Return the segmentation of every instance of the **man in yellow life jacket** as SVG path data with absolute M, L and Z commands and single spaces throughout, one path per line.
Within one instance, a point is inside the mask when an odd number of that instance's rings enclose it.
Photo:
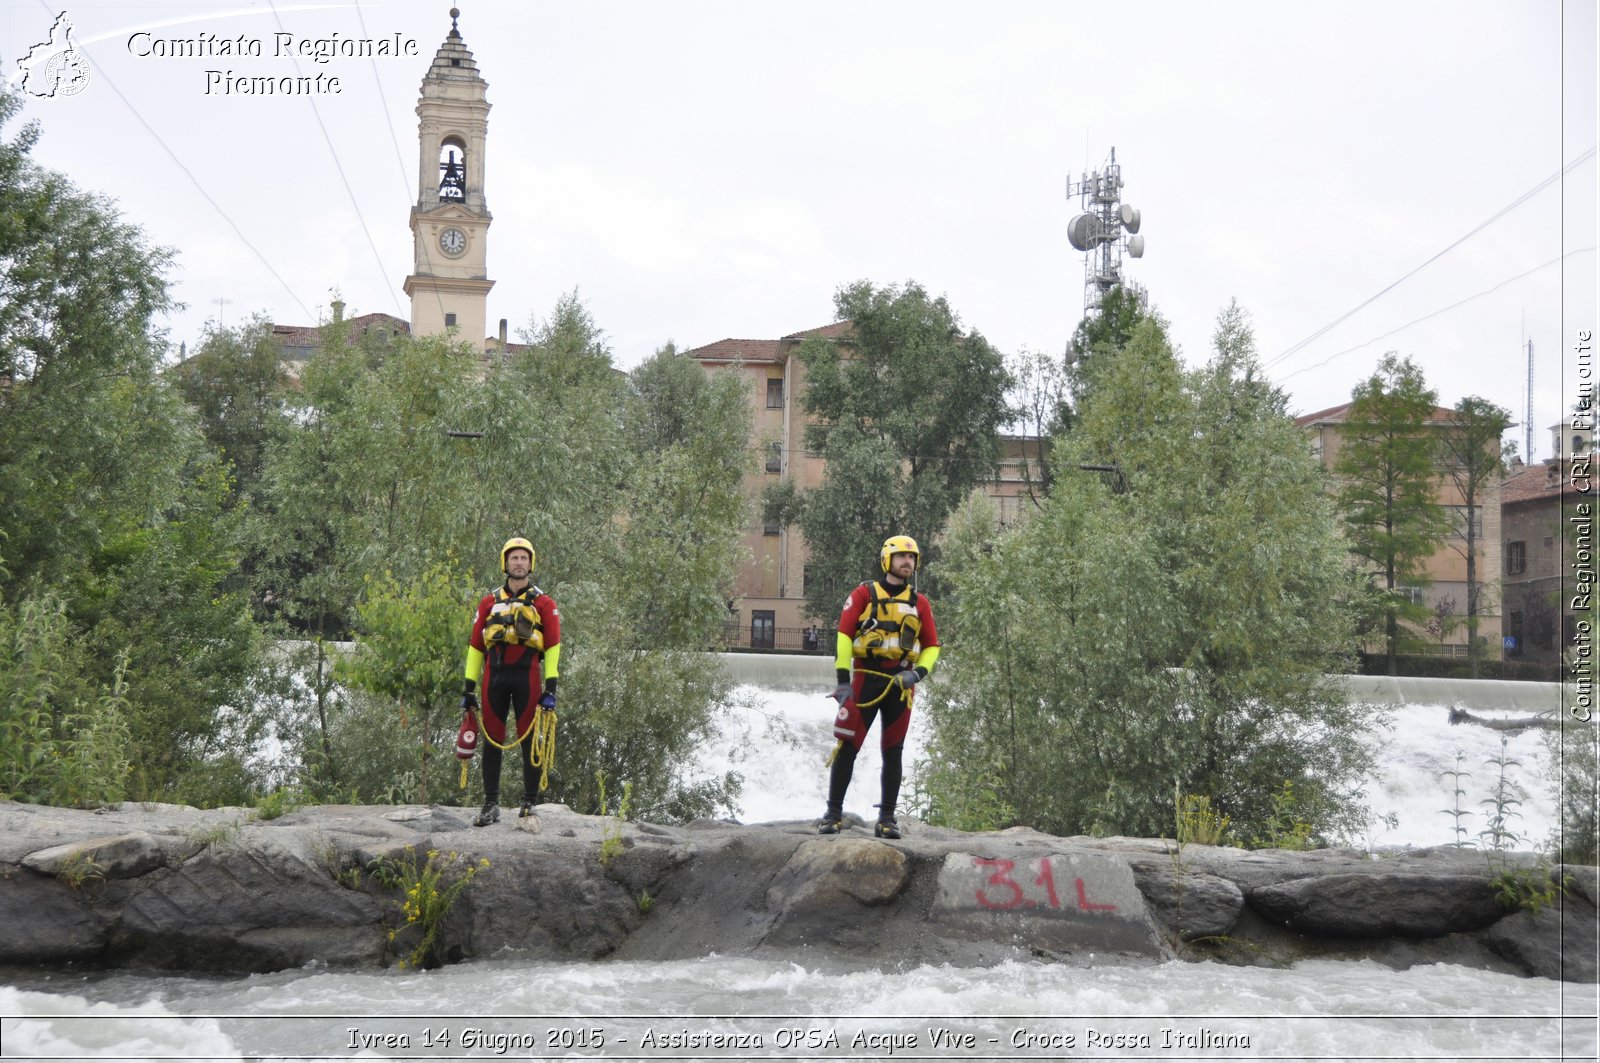
M 839 703 L 833 730 L 839 741 L 831 767 L 827 807 L 818 829 L 820 834 L 838 834 L 843 826 L 843 802 L 851 780 L 855 759 L 875 718 L 881 713 L 882 795 L 874 836 L 893 839 L 902 837 L 894 813 L 902 778 L 902 753 L 909 726 L 914 686 L 932 672 L 941 651 L 929 600 L 909 584 L 921 560 L 916 540 L 902 535 L 886 539 L 880 552 L 881 579 L 860 584 L 847 598 L 839 620 L 836 637 L 836 672 L 838 685 L 831 696 Z
M 483 695 L 482 731 L 488 741 L 483 748 L 484 805 L 473 825 L 487 826 L 500 820 L 499 797 L 503 748 L 520 747 L 524 784 L 520 817 L 532 816 L 539 789 L 534 754 L 537 738 L 535 722 L 538 711 L 555 709 L 560 653 L 560 617 L 555 601 L 530 581 L 536 558 L 532 544 L 525 538 L 513 537 L 502 546 L 499 565 L 506 577 L 504 585 L 483 597 L 477 605 L 465 666 L 464 709 L 477 709 L 479 687 Z M 507 721 L 514 718 L 516 730 L 508 739 Z

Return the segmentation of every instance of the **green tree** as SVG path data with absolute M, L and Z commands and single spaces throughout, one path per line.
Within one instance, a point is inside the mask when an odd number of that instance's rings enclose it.
M 738 557 L 746 508 L 741 490 L 750 413 L 737 379 L 708 379 L 701 367 L 666 350 L 629 376 L 617 372 L 598 326 L 574 295 L 561 298 L 550 317 L 522 331 L 523 345 L 488 361 L 462 344 L 398 338 L 376 347 L 331 336 L 305 370 L 291 413 L 299 426 L 268 461 L 261 538 L 270 545 L 260 595 L 309 638 L 321 692 L 327 640 L 353 631 L 362 689 L 379 697 L 301 696 L 286 724 L 308 787 L 324 793 L 413 796 L 421 782 L 417 749 L 436 747 L 447 729 L 437 715 L 402 746 L 394 741 L 396 705 L 403 704 L 411 729 L 444 692 L 458 691 L 472 602 L 503 578 L 497 566 L 500 544 L 513 533 L 527 536 L 538 550 L 533 580 L 559 601 L 563 620 L 558 748 L 549 797 L 588 811 L 599 806 L 594 771 L 605 771 L 613 794 L 631 781 L 637 813 L 693 817 L 726 808 L 738 779 L 695 779 L 687 766 L 712 735 L 731 683 L 702 653 L 719 631 Z M 465 572 L 453 610 L 439 603 L 437 569 L 457 557 Z M 408 604 L 440 624 L 403 622 Z M 367 769 L 373 758 L 391 767 L 387 775 Z
M 1066 364 L 1071 374 L 1074 406 L 1080 406 L 1087 400 L 1091 377 L 1088 370 L 1095 355 L 1116 352 L 1126 345 L 1141 321 L 1153 319 L 1165 333 L 1168 323 L 1149 309 L 1139 293 L 1117 285 L 1104 295 L 1096 311 L 1085 315 L 1080 321 L 1067 347 Z M 1070 427 L 1070 415 L 1061 427 Z
M 1056 475 L 1052 462 L 1051 443 L 1070 423 L 1071 413 L 1069 400 L 1071 379 L 1066 362 L 1057 356 L 1025 349 L 1010 360 L 1010 371 L 1015 390 L 1013 408 L 1016 413 L 1022 476 L 1029 497 L 1036 507 L 1049 495 Z
M 1448 535 L 1448 523 L 1437 501 L 1438 434 L 1432 424 L 1437 397 L 1411 359 L 1386 353 L 1374 374 L 1354 389 L 1334 468 L 1339 480 L 1338 496 L 1351 553 L 1371 568 L 1380 584 L 1388 674 L 1395 675 L 1402 639 L 1402 621 L 1425 623 L 1427 607 L 1408 598 L 1401 588 L 1425 586 L 1429 581 L 1425 563 Z
M 13 800 L 84 807 L 125 800 L 130 772 L 128 720 L 129 710 L 121 685 L 126 659 L 118 661 L 111 688 L 96 688 L 94 676 L 70 650 L 76 634 L 61 597 L 47 593 L 26 599 L 15 609 L 0 601 L 0 795 Z
M 416 760 L 415 802 L 425 804 L 436 798 L 430 796 L 430 769 L 439 749 L 447 748 L 461 715 L 453 710 L 461 688 L 460 674 L 440 665 L 462 655 L 462 623 L 471 591 L 459 561 L 446 557 L 410 580 L 401 581 L 388 571 L 379 579 L 372 579 L 359 609 L 359 642 L 353 654 L 341 660 L 335 673 L 355 686 L 388 700 L 394 706 L 396 727 L 412 736 Z
M 767 516 L 799 525 L 812 552 L 813 580 L 807 598 L 809 615 L 828 618 L 877 557 L 882 540 L 895 533 L 911 534 L 922 544 L 925 564 L 937 557 L 936 541 L 952 511 L 996 468 L 999 432 L 1010 416 L 1005 397 L 1011 382 L 1000 355 L 976 330 L 964 330 L 944 297 L 932 298 L 917 283 L 879 288 L 860 281 L 836 293 L 836 312 L 852 324 L 852 338 L 841 343 L 813 338 L 796 352 L 807 372 L 804 406 L 814 422 L 806 425 L 806 448 L 826 460 L 823 483 L 816 489 L 775 493 L 766 499 Z
M 561 798 L 576 808 L 600 811 L 599 776 L 613 795 L 632 784 L 631 813 L 681 821 L 732 807 L 742 784 L 736 773 L 702 777 L 691 770 L 701 751 L 716 740 L 721 710 L 733 694 L 730 678 L 703 651 L 719 639 L 738 566 L 749 509 L 742 482 L 753 456 L 747 448 L 751 416 L 746 386 L 737 374 L 707 374 L 699 364 L 665 348 L 630 374 L 622 419 L 626 456 L 615 514 L 602 525 L 604 536 L 581 579 L 564 584 L 561 610 L 577 641 L 562 657 L 563 736 L 558 763 Z
M 227 478 L 190 412 L 157 372 L 164 346 L 152 318 L 170 305 L 165 273 L 171 253 L 150 246 L 143 233 L 121 221 L 111 203 L 34 164 L 29 153 L 38 131 L 31 126 L 0 146 L 0 183 L 6 205 L 0 223 L 0 371 L 11 383 L 0 397 L 0 538 L 6 553 L 0 592 L 16 616 L 43 615 L 33 607 L 60 601 L 75 665 L 54 679 L 65 705 L 109 697 L 124 717 L 130 774 L 118 783 L 136 797 L 225 801 L 241 792 L 250 727 L 241 725 L 261 647 L 243 597 L 224 590 L 241 552 L 237 519 L 230 511 Z M 16 98 L 0 89 L 0 123 L 16 116 Z
M 255 498 L 268 451 L 290 431 L 284 412 L 286 375 L 282 366 L 282 352 L 271 336 L 272 324 L 264 318 L 257 317 L 236 328 L 208 325 L 193 355 L 173 368 L 169 374 L 184 398 L 197 413 L 202 431 L 231 467 L 235 494 L 242 500 Z
M 1440 458 L 1446 474 L 1461 498 L 1462 517 L 1457 522 L 1449 544 L 1465 557 L 1467 584 L 1466 620 L 1471 678 L 1478 678 L 1483 649 L 1478 633 L 1480 616 L 1485 611 L 1484 586 L 1479 577 L 1480 534 L 1479 519 L 1491 486 L 1505 477 L 1508 458 L 1514 453 L 1515 445 L 1501 440 L 1512 422 L 1509 411 L 1479 396 L 1466 396 L 1455 405 L 1455 417 L 1440 435 Z
M 1184 372 L 1157 321 L 1142 321 L 1120 350 L 1107 350 L 1089 366 L 1089 397 L 1071 431 L 1059 443 L 1064 465 L 1115 463 L 1125 472 L 1127 489 L 1118 493 L 1088 472 L 1064 473 L 1035 519 L 1000 532 L 978 506 L 953 524 L 946 562 L 951 593 L 940 618 L 961 649 L 928 692 L 933 727 L 926 787 L 928 811 L 978 826 L 985 810 L 1055 833 L 1162 835 L 1174 829 L 1174 793 L 1206 795 L 1242 834 L 1265 834 L 1286 779 L 1319 829 L 1330 835 L 1358 824 L 1360 787 L 1371 763 L 1362 741 L 1371 710 L 1350 703 L 1328 673 L 1345 670 L 1352 624 L 1343 591 L 1345 564 L 1322 474 L 1285 410 L 1285 397 L 1263 379 L 1243 312 L 1232 306 L 1219 318 L 1213 361 L 1201 371 Z
M 29 122 L 10 140 L 0 139 L 0 255 L 0 374 L 35 387 L 33 395 L 12 394 L 7 401 L 13 411 L 41 398 L 58 383 L 69 387 L 84 380 L 126 371 L 130 357 L 147 352 L 154 342 L 148 323 L 172 304 L 166 276 L 173 252 L 150 245 L 143 231 L 122 221 L 112 203 L 103 196 L 80 190 L 66 177 L 37 165 L 30 154 L 40 134 L 37 123 Z M 21 99 L 0 85 L 0 130 L 21 112 Z

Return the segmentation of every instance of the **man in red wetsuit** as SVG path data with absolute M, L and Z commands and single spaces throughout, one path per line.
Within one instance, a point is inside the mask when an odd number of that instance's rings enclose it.
M 833 730 L 839 741 L 831 767 L 827 808 L 818 828 L 821 834 L 839 834 L 843 824 L 843 802 L 852 776 L 855 759 L 875 718 L 882 713 L 882 798 L 874 836 L 893 839 L 902 837 L 894 813 L 902 778 L 902 753 L 910 721 L 913 687 L 932 672 L 941 651 L 929 600 L 909 584 L 920 562 L 920 548 L 910 536 L 893 536 L 884 542 L 880 555 L 881 579 L 860 584 L 845 601 L 836 633 L 836 669 L 838 685 L 832 695 L 839 705 Z
M 484 804 L 473 825 L 487 826 L 500 820 L 499 795 L 503 748 L 520 745 L 524 785 L 520 817 L 531 817 L 539 790 L 534 755 L 536 710 L 555 710 L 560 650 L 560 616 L 554 600 L 530 582 L 536 556 L 529 540 L 514 536 L 503 545 L 499 561 L 506 583 L 478 601 L 466 659 L 462 708 L 476 710 L 480 685 L 484 703 L 482 730 L 488 740 L 483 749 Z M 516 732 L 508 738 L 507 721 L 515 717 Z

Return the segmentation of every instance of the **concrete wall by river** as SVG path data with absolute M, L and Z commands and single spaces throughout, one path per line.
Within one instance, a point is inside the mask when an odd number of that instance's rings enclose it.
M 1416 677 L 1344 676 L 1352 698 L 1387 705 L 1409 704 L 1455 706 L 1471 710 L 1500 710 L 1530 715 L 1559 710 L 1561 684 L 1484 679 L 1476 680 Z M 717 655 L 738 682 L 771 689 L 826 692 L 835 684 L 831 657 L 795 654 L 722 653 Z

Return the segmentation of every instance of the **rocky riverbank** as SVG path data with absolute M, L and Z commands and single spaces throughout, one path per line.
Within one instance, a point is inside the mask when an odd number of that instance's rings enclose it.
M 1058 838 L 1023 829 L 975 835 L 908 822 L 905 840 L 877 841 L 859 824 L 837 837 L 818 838 L 809 823 L 741 825 L 714 820 L 669 827 L 579 815 L 557 805 L 540 806 L 538 817 L 474 829 L 466 808 L 317 805 L 264 821 L 249 810 L 127 804 L 95 813 L 0 802 L 0 964 L 240 973 L 306 965 L 368 966 L 394 962 L 418 933 L 400 911 L 412 868 L 448 864 L 445 885 L 469 866 L 479 868 L 442 924 L 433 955 L 449 963 L 510 949 L 550 960 L 692 958 L 714 953 L 793 957 L 803 963 L 891 968 L 919 964 L 987 965 L 1019 957 L 1078 964 L 1159 962 L 1173 957 L 1278 966 L 1306 957 L 1370 958 L 1395 967 L 1438 962 L 1580 982 L 1596 982 L 1597 868 L 1543 866 L 1531 855 L 1436 849 L 1373 856 L 1360 851 L 1249 851 L 1136 839 Z M 1535 911 L 1514 902 L 1544 892 L 1551 877 L 1568 885 Z

